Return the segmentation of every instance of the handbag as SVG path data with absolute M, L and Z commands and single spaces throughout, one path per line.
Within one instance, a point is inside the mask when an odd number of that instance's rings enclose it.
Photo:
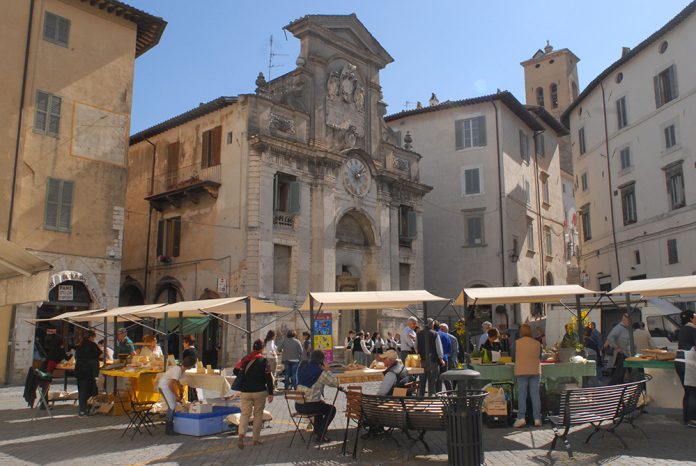
M 239 374 L 235 379 L 231 387 L 231 390 L 237 391 L 241 391 L 241 388 L 246 374 L 249 369 L 257 359 L 255 359 L 248 363 L 244 371 Z

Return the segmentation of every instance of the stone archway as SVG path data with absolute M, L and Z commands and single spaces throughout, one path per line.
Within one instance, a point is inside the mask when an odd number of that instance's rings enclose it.
M 127 277 L 124 282 L 119 291 L 119 306 L 131 306 L 140 305 L 145 304 L 143 288 L 138 281 L 130 277 Z

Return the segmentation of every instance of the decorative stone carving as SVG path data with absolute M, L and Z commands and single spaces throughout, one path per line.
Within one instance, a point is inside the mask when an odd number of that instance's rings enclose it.
M 295 134 L 294 121 L 276 114 L 271 113 L 269 128 L 288 134 Z
M 365 88 L 358 84 L 354 93 L 354 101 L 356 109 L 360 112 L 364 110 L 365 100 Z
M 344 135 L 344 141 L 346 145 L 348 148 L 352 148 L 356 146 L 358 135 L 355 126 L 351 125 L 346 131 Z
M 257 77 L 255 83 L 257 87 L 256 89 L 256 93 L 261 93 L 266 91 L 267 85 L 268 84 L 262 72 L 260 72 Z
M 339 94 L 340 90 L 340 76 L 338 72 L 334 71 L 330 73 L 330 75 L 327 84 L 327 98 L 332 101 L 336 100 Z
M 410 163 L 408 160 L 398 157 L 394 157 L 393 162 L 393 167 L 399 170 L 407 172 L 410 168 Z
M 356 66 L 348 63 L 339 70 L 330 71 L 326 86 L 326 125 L 337 130 L 348 131 L 352 126 L 354 135 L 345 133 L 344 140 L 351 148 L 355 144 L 349 144 L 353 139 L 364 135 L 366 90 L 364 86 L 359 82 L 356 71 Z
M 412 150 L 412 143 L 413 141 L 412 136 L 411 136 L 409 131 L 407 131 L 405 136 L 404 137 L 404 149 L 407 150 Z
M 280 98 L 280 102 L 301 111 L 306 112 L 305 95 L 305 86 L 306 84 L 304 79 L 300 77 L 297 77 L 292 80 L 291 84 L 284 89 Z

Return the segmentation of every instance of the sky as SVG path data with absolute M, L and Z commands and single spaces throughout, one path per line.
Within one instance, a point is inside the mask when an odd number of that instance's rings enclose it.
M 549 40 L 554 49 L 568 48 L 579 57 L 578 71 L 581 90 L 619 57 L 623 46 L 634 47 L 665 24 L 690 2 L 683 0 L 585 0 L 581 1 L 499 0 L 480 1 L 464 0 L 351 0 L 124 0 L 129 4 L 165 19 L 168 23 L 159 44 L 136 60 L 131 128 L 133 134 L 218 97 L 254 92 L 256 75 L 261 71 L 268 77 L 271 35 L 274 40 L 272 78 L 293 71 L 299 50 L 299 41 L 282 29 L 290 22 L 307 14 L 355 14 L 395 60 L 379 73 L 389 114 L 415 107 L 417 100 L 426 104 L 433 91 L 441 101 L 463 99 L 507 89 L 524 103 L 523 70 L 519 63 L 528 59 Z

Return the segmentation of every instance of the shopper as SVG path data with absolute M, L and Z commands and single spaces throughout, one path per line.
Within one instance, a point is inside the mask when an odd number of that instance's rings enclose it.
M 693 380 L 696 379 L 696 368 L 692 364 L 687 368 L 688 351 L 692 354 L 696 349 L 696 313 L 692 310 L 684 310 L 680 315 L 683 327 L 679 330 L 677 358 L 675 360 L 675 369 L 684 389 L 683 404 L 683 422 L 689 427 L 696 428 L 696 383 L 690 383 L 689 379 Z
M 76 349 L 76 356 L 75 375 L 77 380 L 78 390 L 79 416 L 87 415 L 88 410 L 88 400 L 97 394 L 96 379 L 99 375 L 99 362 L 102 352 L 95 342 L 96 334 L 93 330 L 89 330 L 79 346 Z
M 284 368 L 284 385 L 286 390 L 297 388 L 297 372 L 303 351 L 302 343 L 297 338 L 297 333 L 293 330 L 289 330 L 286 335 L 286 339 L 282 341 L 278 347 L 278 350 L 282 352 L 282 361 Z
M 541 403 L 539 389 L 541 345 L 536 339 L 532 338 L 532 334 L 531 327 L 527 324 L 522 324 L 519 329 L 520 338 L 516 342 L 514 373 L 519 394 L 518 403 L 518 417 L 512 426 L 519 428 L 526 425 L 527 394 L 531 396 L 534 424 L 534 426 L 541 427 L 542 423 L 541 414 Z
M 258 339 L 253 342 L 252 352 L 244 357 L 234 368 L 234 372 L 237 377 L 243 377 L 240 389 L 241 413 L 239 425 L 238 448 L 243 449 L 245 445 L 244 440 L 249 421 L 253 411 L 253 445 L 259 445 L 263 443 L 260 439 L 260 433 L 263 421 L 263 412 L 266 402 L 273 402 L 273 382 L 268 361 L 263 355 L 264 345 L 262 340 Z

